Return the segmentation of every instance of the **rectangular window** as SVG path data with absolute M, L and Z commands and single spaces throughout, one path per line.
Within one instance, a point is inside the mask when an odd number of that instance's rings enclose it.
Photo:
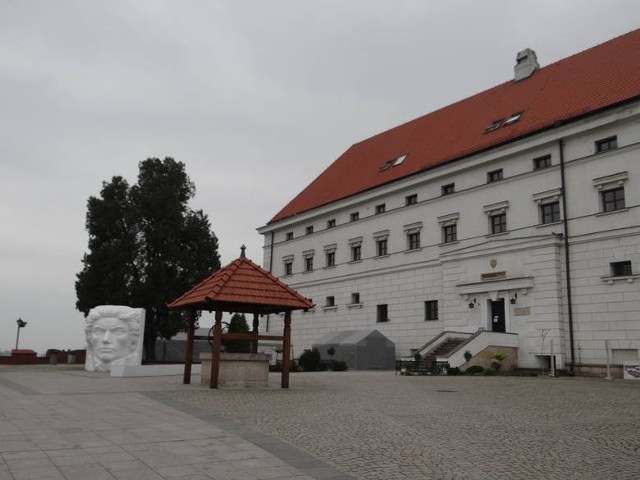
M 451 225 L 446 225 L 442 227 L 443 235 L 443 239 L 444 243 L 452 243 L 457 241 L 457 224 L 449 224 Z
M 453 194 L 455 191 L 455 183 L 449 183 L 451 184 L 443 185 L 441 188 L 441 193 L 443 196 Z
M 380 239 L 376 241 L 376 252 L 377 256 L 386 256 L 388 253 L 388 244 L 387 239 Z
M 540 223 L 543 224 L 555 223 L 560 221 L 560 202 L 552 202 L 551 203 L 543 204 L 539 206 L 540 212 Z
M 293 235 L 294 235 L 293 232 L 287 232 L 286 235 L 286 240 L 288 241 L 293 239 L 294 238 Z
M 313 257 L 305 257 L 305 271 L 308 272 L 313 271 Z
M 601 152 L 617 148 L 617 136 L 612 136 L 596 141 L 595 144 L 596 152 Z
M 359 220 L 359 212 L 354 212 L 350 214 L 350 221 L 353 222 Z
M 491 183 L 499 181 L 503 179 L 503 171 L 502 169 L 498 169 L 487 173 L 487 183 Z
M 376 205 L 375 209 L 375 213 L 378 214 L 384 213 L 386 208 L 386 205 L 384 204 L 378 204 L 380 205 Z
M 552 165 L 551 160 L 551 155 L 546 155 L 544 156 L 538 157 L 533 159 L 533 169 L 536 170 L 549 167 Z
M 408 249 L 411 250 L 416 250 L 420 248 L 420 232 L 415 232 L 413 233 L 408 233 L 407 235 L 407 239 Z
M 312 226 L 307 226 L 305 230 L 305 234 L 308 235 L 312 234 L 314 230 L 314 227 Z
M 335 251 L 329 251 L 331 252 L 326 252 L 326 267 L 331 267 L 335 266 Z
M 632 268 L 631 261 L 622 261 L 620 262 L 613 262 L 610 264 L 611 268 L 611 276 L 632 276 Z
M 351 296 L 351 304 L 359 304 L 360 302 L 360 294 L 358 293 L 352 293 Z
M 411 205 L 413 205 L 417 203 L 417 194 L 413 194 L 405 197 L 405 204 L 406 206 Z
M 330 307 L 335 306 L 335 297 L 333 296 L 327 296 L 325 301 L 325 305 L 326 307 Z
M 335 219 L 331 219 L 327 221 L 327 229 L 334 228 L 336 225 L 336 221 Z
M 293 273 L 293 261 L 289 260 L 284 262 L 284 275 L 287 276 L 292 275 Z
M 361 245 L 352 245 L 351 248 L 351 261 L 360 261 L 361 259 Z
M 602 206 L 602 212 L 608 212 L 624 209 L 625 207 L 625 202 L 624 187 L 619 187 L 601 192 Z
M 429 301 L 425 301 L 425 321 L 429 321 L 438 320 L 438 304 L 437 300 L 431 300 Z
M 389 321 L 388 314 L 388 305 L 386 304 L 380 304 L 378 305 L 377 306 L 377 321 L 378 323 L 387 322 Z
M 490 222 L 490 233 L 493 234 L 502 233 L 507 231 L 507 217 L 506 213 L 502 213 L 498 214 L 489 216 Z

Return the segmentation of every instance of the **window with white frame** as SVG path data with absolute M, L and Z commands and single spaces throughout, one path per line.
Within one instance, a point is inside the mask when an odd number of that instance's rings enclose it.
M 359 262 L 362 258 L 362 237 L 356 237 L 348 241 L 350 249 L 350 262 Z
M 304 270 L 305 272 L 309 272 L 313 271 L 314 267 L 314 263 L 313 263 L 315 251 L 313 250 L 310 250 L 303 252 L 304 264 Z
M 356 292 L 355 292 L 351 294 L 351 304 L 353 305 L 362 303 L 360 301 L 360 293 Z
M 606 138 L 595 141 L 595 149 L 597 153 L 615 149 L 618 147 L 617 136 L 614 135 Z
M 404 231 L 406 236 L 407 244 L 407 251 L 413 251 L 421 249 L 421 237 L 420 235 L 422 227 L 422 222 L 417 222 L 403 226 Z
M 509 201 L 505 201 L 483 206 L 483 209 L 489 220 L 489 235 L 499 234 L 507 232 L 507 212 L 509 205 Z
M 457 225 L 459 217 L 459 212 L 454 213 L 438 217 L 438 221 L 441 227 L 442 235 L 442 243 L 452 243 L 457 242 Z
M 625 171 L 614 174 L 593 179 L 593 185 L 599 193 L 600 212 L 605 213 L 617 211 L 626 209 L 624 185 L 628 179 L 628 172 Z
M 376 232 L 373 235 L 375 243 L 376 249 L 376 256 L 380 257 L 388 255 L 388 242 L 389 230 L 382 231 Z
M 561 207 L 560 203 L 561 193 L 561 189 L 555 189 L 533 194 L 533 199 L 538 205 L 538 217 L 539 215 L 538 223 L 541 225 L 556 223 L 561 220 Z
M 491 183 L 503 180 L 503 169 L 496 169 L 498 170 L 491 171 L 487 173 L 487 183 Z
M 550 167 L 552 165 L 551 156 L 552 155 L 548 154 L 543 156 L 537 157 L 533 159 L 533 170 L 537 170 Z
M 324 247 L 325 257 L 325 267 L 334 267 L 336 263 L 336 252 L 337 246 L 336 244 L 332 244 Z
M 283 274 L 284 276 L 288 276 L 293 275 L 293 262 L 294 258 L 292 255 L 290 256 L 283 257 Z

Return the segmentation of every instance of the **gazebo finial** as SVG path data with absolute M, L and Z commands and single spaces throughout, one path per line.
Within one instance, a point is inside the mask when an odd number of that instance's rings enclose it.
M 243 244 L 241 247 L 241 253 L 240 257 L 242 258 L 246 258 L 245 251 L 247 247 Z

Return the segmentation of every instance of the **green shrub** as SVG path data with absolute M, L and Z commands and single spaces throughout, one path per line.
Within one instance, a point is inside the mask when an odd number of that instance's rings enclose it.
M 303 371 L 317 371 L 319 367 L 321 359 L 320 353 L 318 349 L 314 348 L 313 350 L 306 349 L 301 355 L 299 359 L 299 364 Z
M 447 375 L 460 375 L 461 373 L 461 371 L 459 367 L 450 367 L 448 368 L 447 369 Z
M 467 374 L 472 375 L 479 374 L 483 372 L 484 370 L 484 368 L 480 366 L 476 365 L 472 365 L 474 366 L 469 367 L 466 371 Z
M 494 376 L 498 374 L 497 370 L 493 368 L 486 368 L 482 373 L 483 375 L 488 376 Z
M 251 352 L 251 342 L 244 340 L 224 340 L 225 352 L 230 353 L 247 353 Z M 228 333 L 249 333 L 249 327 L 243 314 L 239 314 L 235 313 L 231 319 L 228 328 Z
M 335 360 L 330 363 L 330 370 L 333 371 L 344 371 L 348 370 L 348 367 L 345 361 Z

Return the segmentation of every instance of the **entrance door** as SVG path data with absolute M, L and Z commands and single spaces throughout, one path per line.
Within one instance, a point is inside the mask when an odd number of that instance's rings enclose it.
M 506 332 L 505 317 L 505 302 L 504 297 L 490 302 L 491 306 L 491 331 L 498 332 Z

